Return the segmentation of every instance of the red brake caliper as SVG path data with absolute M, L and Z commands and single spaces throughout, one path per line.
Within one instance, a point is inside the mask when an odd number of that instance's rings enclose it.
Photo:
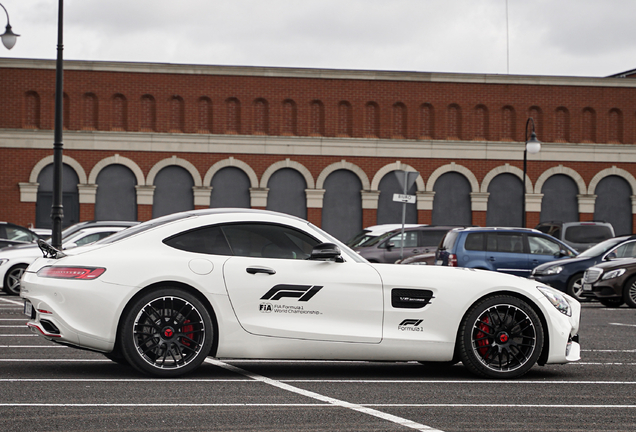
M 182 331 L 183 333 L 192 332 L 193 330 L 193 325 L 184 325 L 190 323 L 190 320 L 186 320 L 185 319 L 183 327 L 182 325 Z M 189 342 L 184 338 L 183 337 L 181 342 L 185 345 L 189 347 L 190 346 L 190 342 Z M 192 339 L 194 335 L 193 333 L 186 334 L 186 338 Z
M 481 339 L 477 341 L 477 347 L 483 347 L 478 349 L 479 353 L 483 356 L 485 355 L 487 351 L 490 344 L 488 339 L 482 339 L 488 335 L 483 332 L 488 332 L 489 328 L 488 323 L 489 325 L 489 318 L 486 316 L 478 326 L 479 330 L 476 335 L 476 339 Z

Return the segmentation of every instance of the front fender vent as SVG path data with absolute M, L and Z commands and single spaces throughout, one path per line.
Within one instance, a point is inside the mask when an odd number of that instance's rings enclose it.
M 434 297 L 433 295 L 433 291 L 429 290 L 417 289 L 395 288 L 391 292 L 391 299 L 392 307 L 396 308 L 415 309 L 419 309 L 424 307 L 431 302 Z

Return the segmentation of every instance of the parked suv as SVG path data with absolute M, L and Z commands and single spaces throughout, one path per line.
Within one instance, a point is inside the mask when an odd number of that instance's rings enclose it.
M 615 233 L 613 227 L 610 223 L 602 221 L 580 222 L 566 222 L 553 221 L 549 222 L 542 222 L 534 228 L 540 231 L 550 235 L 566 243 L 579 252 L 581 252 L 600 242 L 614 237 Z
M 346 241 L 346 245 L 352 248 L 359 247 L 385 233 L 402 227 L 402 224 L 382 224 L 380 225 L 376 225 L 365 228 L 350 239 Z M 404 227 L 407 228 L 422 226 L 426 225 L 414 224 L 405 224 Z
M 415 227 L 405 228 L 403 235 L 400 229 L 395 229 L 366 242 L 362 245 L 354 248 L 359 254 L 371 262 L 380 263 L 394 263 L 399 260 L 402 250 L 402 244 L 404 245 L 403 254 L 404 258 L 423 253 L 434 252 L 443 237 L 454 226 L 417 226 Z
M 441 242 L 436 255 L 436 265 L 475 268 L 501 272 L 524 277 L 528 277 L 534 267 L 542 263 L 562 258 L 574 257 L 578 253 L 566 244 L 552 237 L 537 230 L 521 228 L 476 228 L 454 229 L 448 232 Z
M 621 236 L 603 241 L 592 247 L 586 250 L 576 257 L 542 264 L 534 268 L 532 274 L 532 278 L 559 290 L 565 292 L 580 301 L 588 300 L 583 292 L 582 280 L 584 272 L 590 267 L 602 262 L 608 261 L 614 258 L 623 258 L 636 257 L 636 236 Z

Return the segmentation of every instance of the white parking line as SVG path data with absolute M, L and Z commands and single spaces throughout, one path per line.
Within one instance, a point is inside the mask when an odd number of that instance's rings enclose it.
M 0 337 L 38 337 L 38 335 L 34 334 L 0 334 Z
M 105 407 L 192 407 L 327 407 L 338 408 L 356 406 L 356 410 L 369 414 L 373 412 L 383 415 L 378 417 L 388 420 L 389 417 L 407 422 L 408 424 L 391 420 L 393 422 L 414 429 L 418 428 L 410 426 L 419 424 L 371 409 L 371 407 L 384 408 L 509 408 L 526 408 L 588 409 L 592 408 L 601 409 L 635 409 L 636 405 L 614 405 L 560 404 L 556 405 L 542 404 L 351 404 L 344 402 L 340 404 L 330 403 L 213 403 L 0 403 L 0 407 Z M 440 431 L 423 425 L 419 425 L 421 431 L 436 432 Z
M 24 301 L 20 300 L 12 300 L 4 298 L 0 298 L 0 302 L 1 301 L 5 303 L 8 303 L 16 305 L 24 306 Z
M 600 352 L 619 353 L 636 353 L 636 349 L 618 350 L 614 350 L 608 349 L 602 350 L 588 349 L 586 350 L 580 350 L 583 352 Z
M 429 426 L 417 423 L 410 420 L 372 409 L 359 404 L 355 404 L 329 397 L 316 393 L 308 391 L 253 373 L 229 364 L 213 359 L 205 359 L 206 363 L 212 364 L 222 368 L 239 374 L 260 382 L 288 391 L 325 402 L 338 407 L 346 408 L 398 424 L 402 426 L 421 431 L 442 432 Z
M 631 324 L 615 323 L 609 323 L 610 325 L 619 326 L 636 327 L 636 324 Z

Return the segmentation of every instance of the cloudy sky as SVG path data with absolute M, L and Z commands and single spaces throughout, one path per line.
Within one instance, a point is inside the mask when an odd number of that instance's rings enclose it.
M 93 60 L 195 64 L 349 69 L 530 75 L 605 76 L 636 68 L 636 1 L 624 0 L 178 0 L 66 0 L 64 8 L 64 58 L 70 60 Z M 0 0 L 8 11 L 13 31 L 21 35 L 15 47 L 9 52 L 0 45 L 0 57 L 55 59 L 57 43 L 57 0 Z M 0 25 L 5 26 L 5 17 L 0 10 Z

